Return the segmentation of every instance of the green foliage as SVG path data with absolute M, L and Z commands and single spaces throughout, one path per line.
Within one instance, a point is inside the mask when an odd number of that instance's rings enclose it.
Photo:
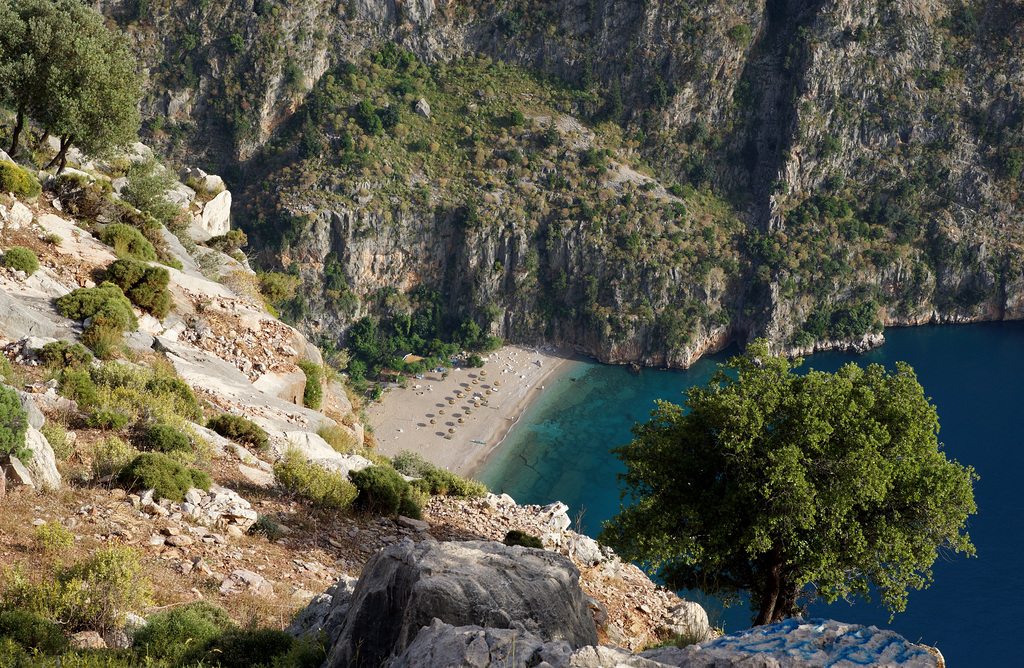
M 170 453 L 174 451 L 191 451 L 191 443 L 189 438 L 179 430 L 170 425 L 164 424 L 157 424 L 150 427 L 146 433 L 145 441 L 146 447 L 151 450 L 166 453 Z
M 829 339 L 839 339 L 862 336 L 876 328 L 878 321 L 876 317 L 878 306 L 873 300 L 859 303 L 836 306 L 824 306 L 816 308 L 808 317 L 801 330 L 810 338 L 808 342 Z
M 28 650 L 35 650 L 41 653 L 50 655 L 63 653 L 68 648 L 68 642 L 63 633 L 61 625 L 29 611 L 18 609 L 0 611 L 0 638 L 9 638 Z M 12 665 L 2 663 L 2 653 L 0 653 L 0 665 Z
M 675 588 L 697 588 L 725 599 L 746 590 L 759 625 L 793 615 L 808 583 L 827 601 L 879 592 L 883 604 L 893 612 L 905 609 L 907 589 L 927 586 L 939 549 L 975 553 L 963 527 L 976 508 L 972 494 L 973 469 L 946 459 L 936 438 L 938 417 L 909 366 L 898 362 L 893 373 L 876 364 L 864 369 L 851 363 L 834 374 L 811 371 L 802 376 L 791 372 L 800 362 L 771 356 L 764 342 L 756 342 L 745 355 L 730 359 L 704 387 L 690 389 L 684 407 L 659 401 L 650 421 L 633 429 L 634 441 L 614 450 L 626 464 L 622 494 L 626 507 L 603 528 L 602 539 L 626 559 L 643 561 Z
M 120 481 L 127 489 L 136 490 L 156 489 L 156 496 L 174 501 L 181 501 L 190 487 L 209 489 L 209 477 L 197 469 L 188 469 L 165 454 L 157 452 L 147 452 L 136 456 L 119 474 Z
M 434 465 L 424 459 L 419 453 L 407 450 L 405 450 L 392 457 L 392 467 L 402 475 L 421 478 L 426 473 L 434 469 Z
M 108 436 L 95 444 L 92 449 L 92 469 L 95 476 L 100 477 L 118 473 L 139 454 L 131 445 L 116 436 Z
M 268 443 L 267 435 L 264 429 L 252 421 L 240 416 L 224 413 L 208 420 L 206 426 L 220 435 L 242 444 L 250 445 L 258 449 L 265 449 Z
M 519 546 L 538 549 L 544 549 L 542 541 L 537 537 L 520 530 L 509 530 L 503 540 L 505 545 L 514 546 Z
M 474 353 L 470 355 L 467 359 L 467 365 L 472 368 L 481 368 L 484 366 L 484 362 L 482 358 L 478 355 Z
M 41 193 L 41 186 L 35 178 L 17 165 L 0 159 L 0 192 L 10 193 L 12 192 L 28 199 L 33 199 Z
M 356 507 L 370 513 L 380 515 L 393 515 L 399 512 L 403 497 L 410 496 L 409 484 L 399 473 L 392 468 L 383 466 L 372 466 L 358 471 L 351 471 L 348 476 L 358 489 L 359 493 L 355 503 Z M 420 515 L 417 510 L 416 516 Z
M 61 395 L 78 403 L 81 409 L 95 404 L 98 398 L 97 389 L 88 371 L 74 371 L 65 369 L 60 375 L 60 387 Z
M 318 428 L 316 433 L 336 451 L 345 454 L 356 454 L 362 445 L 357 440 L 353 434 L 340 426 L 327 423 L 323 423 Z
M 166 268 L 150 266 L 133 258 L 128 257 L 117 260 L 108 267 L 105 276 L 106 280 L 118 286 L 131 301 L 161 320 L 169 313 L 172 302 L 172 297 L 168 289 L 170 274 Z
M 481 483 L 464 478 L 446 469 L 433 467 L 422 473 L 422 479 L 414 482 L 416 486 L 432 495 L 442 495 L 463 498 L 476 498 L 484 496 L 488 493 L 487 487 Z
M 259 665 L 272 665 L 275 658 L 284 656 L 291 652 L 296 642 L 290 634 L 284 631 L 271 629 L 231 629 L 207 641 L 196 657 L 201 661 L 224 668 L 249 668 Z
M 36 584 L 29 582 L 18 568 L 8 575 L 4 597 L 5 607 L 28 611 L 51 621 L 59 621 L 68 631 L 93 630 L 102 633 L 122 624 L 125 614 L 139 609 L 150 601 L 151 587 L 144 576 L 138 552 L 127 545 L 100 549 L 88 558 L 66 566 L 56 565 L 51 576 Z
M 247 236 L 243 231 L 237 229 L 233 229 L 222 235 L 213 237 L 206 242 L 207 246 L 216 249 L 223 253 L 230 255 L 247 246 L 248 243 Z
M 126 330 L 133 330 L 137 328 L 137 323 L 130 304 L 119 287 L 111 283 L 104 283 L 94 288 L 79 288 L 69 294 L 57 299 L 58 310 L 66 317 L 77 320 L 100 317 L 108 320 Z
M 306 381 L 303 399 L 304 406 L 315 410 L 319 410 L 321 406 L 323 397 L 323 388 L 321 383 L 323 374 L 323 370 L 321 366 L 313 362 L 303 360 L 297 364 L 304 373 L 306 377 Z
M 22 409 L 19 397 L 15 390 L 4 386 L 0 388 L 0 455 L 13 455 L 19 458 L 30 456 L 30 451 L 25 448 L 27 427 L 28 427 L 27 413 Z
M 122 199 L 143 212 L 147 213 L 164 226 L 171 226 L 182 213 L 181 207 L 167 199 L 165 193 L 178 183 L 169 170 L 162 169 L 155 161 L 149 160 L 144 162 L 132 162 L 125 175 L 129 182 L 121 191 Z
M 36 354 L 44 364 L 54 369 L 77 369 L 91 364 L 93 359 L 92 355 L 81 343 L 71 344 L 63 339 L 45 344 Z
M 288 451 L 283 460 L 274 465 L 274 472 L 277 483 L 282 489 L 305 498 L 319 506 L 345 512 L 351 507 L 359 492 L 355 485 L 345 478 L 343 474 L 325 469 L 305 460 L 302 455 L 294 451 Z
M 18 246 L 15 246 L 4 252 L 3 257 L 4 266 L 15 271 L 22 271 L 29 275 L 34 274 L 39 268 L 39 262 L 34 252 L 30 249 Z
M 728 36 L 735 42 L 741 46 L 745 46 L 749 43 L 751 36 L 751 31 L 748 25 L 744 24 L 738 24 L 729 29 Z
M 103 16 L 88 6 L 74 0 L 24 0 L 14 5 L 14 12 L 3 15 L 4 24 L 0 29 L 0 68 L 6 69 L 6 90 L 17 108 L 19 132 L 26 114 L 54 135 L 62 137 L 61 149 L 54 161 L 62 163 L 68 148 L 75 143 L 85 154 L 102 157 L 136 139 L 139 123 L 137 107 L 141 95 L 139 78 L 125 35 L 107 30 Z M 18 149 L 16 135 L 13 150 Z
M 267 515 L 259 514 L 255 523 L 251 525 L 248 531 L 249 535 L 260 535 L 265 537 L 272 542 L 281 537 L 284 533 L 279 523 L 273 518 Z
M 66 429 L 60 423 L 48 420 L 43 426 L 40 431 L 47 440 L 54 452 L 55 457 L 57 461 L 68 460 L 74 453 L 74 448 L 72 443 L 68 439 Z
M 86 422 L 87 426 L 91 428 L 96 428 L 104 430 L 120 430 L 127 426 L 129 420 L 129 416 L 116 410 L 99 409 L 91 412 L 87 417 Z
M 182 380 L 175 376 L 154 375 L 146 380 L 145 389 L 154 396 L 163 396 L 170 397 L 176 413 L 190 420 L 196 421 L 202 417 L 202 412 L 192 389 Z
M 32 538 L 37 550 L 45 553 L 60 554 L 71 548 L 74 543 L 74 535 L 57 521 L 37 525 L 33 531 Z
M 129 256 L 139 260 L 148 261 L 157 261 L 157 256 L 154 247 L 139 230 L 123 223 L 113 223 L 108 225 L 100 232 L 99 237 L 102 242 L 113 247 L 119 256 Z
M 147 618 L 147 625 L 137 631 L 134 637 L 132 647 L 138 655 L 164 661 L 173 665 L 181 665 L 197 647 L 201 647 L 235 626 L 228 615 L 224 610 L 205 601 L 197 601 L 154 614 Z

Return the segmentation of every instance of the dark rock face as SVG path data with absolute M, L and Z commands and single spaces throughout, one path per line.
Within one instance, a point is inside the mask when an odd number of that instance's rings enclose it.
M 377 553 L 365 568 L 355 589 L 345 621 L 333 642 L 327 666 L 381 666 L 391 655 L 400 656 L 422 630 L 436 619 L 453 626 L 477 626 L 495 629 L 511 629 L 534 636 L 543 642 L 564 641 L 573 649 L 598 643 L 596 629 L 584 595 L 578 584 L 579 572 L 566 557 L 554 553 L 487 542 L 437 543 L 425 542 L 417 545 L 407 541 Z

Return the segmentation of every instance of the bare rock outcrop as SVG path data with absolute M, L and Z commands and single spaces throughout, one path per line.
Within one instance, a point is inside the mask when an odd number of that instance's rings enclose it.
M 332 647 L 327 666 L 378 666 L 390 656 L 400 656 L 425 626 L 437 619 L 454 626 L 475 625 L 495 629 L 512 629 L 533 635 L 545 642 L 564 641 L 573 649 L 597 643 L 597 633 L 583 593 L 578 584 L 579 572 L 565 556 L 545 551 L 479 541 L 443 543 L 406 541 L 377 553 L 364 568 L 344 622 L 336 637 L 331 638 Z

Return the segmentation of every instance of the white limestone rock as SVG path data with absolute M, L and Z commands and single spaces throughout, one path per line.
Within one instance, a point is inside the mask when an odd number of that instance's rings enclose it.
M 63 483 L 60 473 L 57 468 L 55 454 L 49 443 L 40 431 L 30 426 L 26 433 L 26 448 L 32 451 L 32 457 L 24 464 L 32 476 L 33 481 L 38 490 L 53 491 L 60 489 Z
M 428 102 L 424 98 L 420 98 L 416 104 L 414 108 L 415 112 L 425 118 L 429 119 L 431 115 L 431 109 Z
M 212 237 L 220 236 L 226 234 L 230 228 L 230 213 L 232 198 L 230 191 L 225 190 L 205 204 L 199 226 Z

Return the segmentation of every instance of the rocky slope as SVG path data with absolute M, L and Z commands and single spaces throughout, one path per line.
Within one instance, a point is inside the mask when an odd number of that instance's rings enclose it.
M 180 3 L 110 3 L 105 10 L 133 36 L 150 81 L 146 104 L 153 138 L 174 154 L 200 153 L 226 167 L 243 192 L 243 226 L 262 242 L 260 260 L 269 267 L 299 263 L 308 298 L 295 313 L 305 331 L 337 342 L 360 315 L 389 319 L 396 309 L 379 304 L 378 290 L 426 287 L 442 294 L 449 330 L 468 317 L 494 334 L 516 340 L 567 343 L 604 361 L 685 367 L 703 352 L 760 335 L 794 351 L 871 344 L 882 326 L 1022 317 L 1019 195 L 1024 130 L 1020 105 L 1024 15 L 1014 0 L 930 0 L 911 4 L 814 0 L 693 4 L 685 2 L 416 2 L 358 0 L 342 5 L 237 1 L 223 5 Z M 354 106 L 362 99 L 400 110 L 399 125 L 376 137 L 360 128 Z M 537 70 L 569 84 L 558 94 L 513 85 L 507 73 Z M 392 41 L 424 64 L 408 71 L 378 55 Z M 525 114 L 526 127 L 493 127 L 515 108 Z M 425 139 L 438 160 L 414 155 L 409 139 Z M 435 113 L 419 119 L 412 108 L 421 95 Z M 591 145 L 607 153 L 597 164 L 582 153 Z M 484 221 L 466 231 L 467 205 Z M 551 125 L 560 128 L 554 149 L 544 135 Z

